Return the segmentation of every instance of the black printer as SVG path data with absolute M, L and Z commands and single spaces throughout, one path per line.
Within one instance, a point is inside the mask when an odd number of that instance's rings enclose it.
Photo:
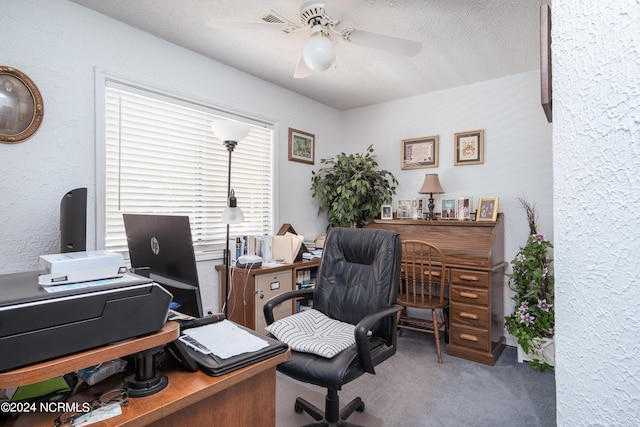
M 0 275 L 0 372 L 151 333 L 160 330 L 165 323 L 173 296 L 159 285 L 143 277 L 127 273 L 121 277 L 66 285 L 42 286 L 38 284 L 39 271 Z

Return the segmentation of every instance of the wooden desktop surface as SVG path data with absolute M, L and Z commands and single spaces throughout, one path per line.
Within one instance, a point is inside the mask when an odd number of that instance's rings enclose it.
M 179 335 L 179 326 L 176 322 L 168 321 L 157 333 L 85 351 L 5 372 L 0 374 L 0 389 L 35 383 L 59 376 L 107 361 L 163 345 L 177 339 Z
M 166 389 L 149 396 L 129 399 L 129 404 L 122 407 L 122 415 L 94 424 L 97 427 L 125 426 L 132 427 L 152 425 L 157 426 L 199 425 L 218 426 L 244 426 L 271 427 L 275 426 L 275 418 L 276 366 L 289 358 L 290 351 L 286 352 L 219 377 L 213 377 L 200 372 L 189 372 L 169 363 L 163 371 L 169 379 Z M 34 413 L 22 415 L 4 425 L 14 427 L 51 427 L 58 413 Z M 115 375 L 105 382 L 85 390 L 69 398 L 69 402 L 89 402 L 95 394 L 120 387 L 122 378 Z

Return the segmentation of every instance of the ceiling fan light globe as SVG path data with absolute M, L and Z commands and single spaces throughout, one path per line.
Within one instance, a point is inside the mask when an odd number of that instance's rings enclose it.
M 320 34 L 313 34 L 305 45 L 303 51 L 303 57 L 304 61 L 309 68 L 315 71 L 326 71 L 335 61 L 335 52 L 332 44 L 330 40 L 326 35 Z

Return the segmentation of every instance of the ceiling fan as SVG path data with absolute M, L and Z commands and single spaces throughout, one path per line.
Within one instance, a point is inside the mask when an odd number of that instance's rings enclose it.
M 422 48 L 421 42 L 396 37 L 352 28 L 339 28 L 344 19 L 362 0 L 298 0 L 299 10 L 299 22 L 295 23 L 285 18 L 273 11 L 262 17 L 262 22 L 211 20 L 206 24 L 213 29 L 227 28 L 256 29 L 267 29 L 280 30 L 288 33 L 301 30 L 308 30 L 312 33 L 305 45 L 294 74 L 295 79 L 308 77 L 314 72 L 324 71 L 335 63 L 335 52 L 331 39 L 332 35 L 338 36 L 347 42 L 387 51 L 408 56 L 415 56 Z

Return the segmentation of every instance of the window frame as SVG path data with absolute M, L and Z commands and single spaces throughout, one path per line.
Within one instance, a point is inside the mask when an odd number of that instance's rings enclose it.
M 220 116 L 232 119 L 245 121 L 251 125 L 267 128 L 272 130 L 271 165 L 271 177 L 269 184 L 272 188 L 270 200 L 271 207 L 268 234 L 273 234 L 277 215 L 277 195 L 273 190 L 278 175 L 277 154 L 278 126 L 275 120 L 239 112 L 212 105 L 206 101 L 192 99 L 181 94 L 156 88 L 96 69 L 95 83 L 96 105 L 96 146 L 95 159 L 96 181 L 96 225 L 95 232 L 97 249 L 105 249 L 106 243 L 106 228 L 107 224 L 106 213 L 106 187 L 107 183 L 106 168 L 106 114 L 105 101 L 107 84 L 114 84 L 147 95 L 154 95 L 191 108 L 203 109 Z M 196 250 L 196 261 L 220 259 L 223 257 L 222 251 L 224 240 L 215 245 L 221 247 L 217 250 L 201 252 Z M 231 235 L 235 235 L 233 228 L 240 228 L 232 224 L 231 229 Z M 242 207 L 242 202 L 240 198 L 238 206 Z M 124 256 L 128 259 L 128 253 Z

